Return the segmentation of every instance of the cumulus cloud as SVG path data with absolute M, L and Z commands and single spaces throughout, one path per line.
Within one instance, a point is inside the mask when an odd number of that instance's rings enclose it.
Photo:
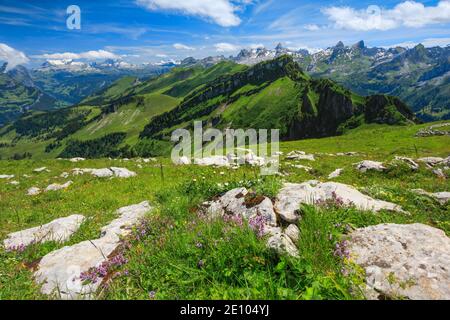
M 74 60 L 83 59 L 88 60 L 111 59 L 117 59 L 121 57 L 111 52 L 103 50 L 98 50 L 96 51 L 89 51 L 78 53 L 68 52 L 62 53 L 44 54 L 36 57 L 38 58 L 49 59 L 70 59 Z
M 256 44 L 251 44 L 249 47 L 252 49 L 260 49 L 265 47 L 262 43 L 258 43 Z
M 307 24 L 309 25 L 305 25 L 304 28 L 305 29 L 309 31 L 317 31 L 321 29 L 320 26 L 319 26 L 315 24 Z
M 149 10 L 155 11 L 160 10 L 173 11 L 192 16 L 197 16 L 212 21 L 221 26 L 226 27 L 231 27 L 239 25 L 241 22 L 240 18 L 236 15 L 236 11 L 242 10 L 239 6 L 234 5 L 230 0 L 136 0 L 137 4 Z M 239 1 L 237 2 L 245 5 L 252 1 Z
M 195 48 L 179 43 L 175 43 L 173 46 L 175 49 L 180 50 L 195 50 Z
M 321 10 L 334 24 L 336 28 L 355 30 L 359 31 L 380 30 L 388 30 L 400 27 L 421 27 L 433 24 L 446 23 L 450 22 L 450 0 L 442 0 L 435 6 L 426 6 L 421 3 L 413 1 L 406 1 L 399 4 L 392 9 L 384 9 L 374 5 L 370 6 L 365 10 L 359 10 L 349 7 L 329 7 Z
M 29 61 L 28 57 L 22 52 L 15 49 L 3 43 L 0 43 L 0 61 L 6 62 L 8 63 L 6 71 L 7 71 L 13 68 L 18 65 L 28 63 Z
M 214 45 L 214 46 L 217 52 L 225 53 L 226 52 L 232 52 L 236 51 L 240 49 L 240 47 L 236 45 L 228 43 L 218 43 Z

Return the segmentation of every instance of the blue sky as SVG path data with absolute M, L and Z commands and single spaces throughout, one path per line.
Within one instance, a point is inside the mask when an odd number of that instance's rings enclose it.
M 222 54 L 227 56 L 238 52 L 241 48 L 258 46 L 275 47 L 279 41 L 287 47 L 316 49 L 331 46 L 341 40 L 348 45 L 364 39 L 368 46 L 390 46 L 398 44 L 413 44 L 422 42 L 429 46 L 436 45 L 446 45 L 450 43 L 450 0 L 411 1 L 343 0 L 131 0 L 105 1 L 66 0 L 51 1 L 45 0 L 33 1 L 1 0 L 0 5 L 0 60 L 13 60 L 17 63 L 39 63 L 45 59 L 70 57 L 83 60 L 92 60 L 115 56 L 134 63 L 184 58 L 188 56 L 200 57 Z M 69 30 L 66 26 L 66 8 L 73 3 L 81 8 L 81 30 Z

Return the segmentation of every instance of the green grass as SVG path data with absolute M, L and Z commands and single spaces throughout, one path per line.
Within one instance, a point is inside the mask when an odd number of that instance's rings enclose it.
M 169 96 L 161 94 L 144 95 L 144 102 L 142 106 L 138 106 L 134 103 L 122 106 L 116 112 L 111 113 L 81 129 L 72 136 L 73 139 L 84 140 L 89 140 L 101 137 L 107 134 L 118 132 L 127 132 L 127 138 L 124 143 L 133 144 L 137 143 L 139 134 L 152 117 L 170 110 L 177 105 L 178 100 Z
M 281 143 L 281 151 L 302 150 L 316 155 L 316 162 L 302 161 L 294 162 L 314 167 L 310 173 L 289 166 L 292 161 L 282 161 L 281 171 L 287 175 L 283 177 L 261 177 L 256 168 L 242 167 L 238 170 L 172 165 L 169 159 L 161 158 L 156 163 L 140 164 L 133 160 L 127 161 L 100 159 L 77 163 L 51 159 L 11 161 L 0 160 L 0 174 L 14 174 L 19 186 L 11 185 L 5 180 L 0 180 L 0 239 L 4 239 L 8 233 L 47 223 L 56 218 L 78 213 L 89 217 L 78 232 L 65 244 L 51 243 L 30 246 L 24 253 L 8 253 L 0 248 L 0 299 L 46 299 L 32 280 L 32 273 L 29 267 L 44 255 L 60 247 L 99 237 L 100 229 L 114 218 L 116 209 L 148 199 L 155 209 L 147 216 L 146 235 L 138 239 L 134 238 L 125 254 L 130 262 L 117 271 L 128 271 L 128 276 L 118 276 L 105 288 L 99 292 L 99 297 L 107 299 L 149 299 L 149 293 L 155 290 L 158 299 L 361 299 L 361 293 L 353 288 L 361 284 L 362 271 L 351 262 L 334 255 L 336 243 L 342 241 L 350 229 L 383 223 L 423 223 L 442 229 L 450 236 L 450 205 L 441 205 L 432 199 L 414 194 L 411 189 L 422 188 L 429 192 L 450 191 L 450 181 L 437 178 L 432 172 L 422 167 L 416 173 L 403 166 L 390 166 L 388 172 L 362 174 L 355 170 L 353 164 L 366 158 L 388 162 L 396 155 L 417 156 L 448 156 L 450 152 L 450 137 L 415 138 L 414 134 L 426 125 L 395 127 L 372 125 L 359 128 L 339 137 Z M 311 179 L 326 181 L 328 174 L 337 168 L 344 168 L 344 172 L 336 181 L 352 185 L 368 195 L 400 205 L 411 214 L 384 212 L 376 214 L 358 211 L 353 208 L 341 208 L 331 204 L 325 207 L 301 207 L 302 218 L 299 224 L 301 235 L 299 242 L 300 257 L 296 259 L 278 256 L 266 248 L 264 239 L 259 239 L 245 224 L 241 227 L 222 221 L 206 222 L 195 210 L 201 203 L 238 186 L 244 186 L 273 199 L 284 181 L 300 183 Z M 100 179 L 87 175 L 69 177 L 75 183 L 64 191 L 47 193 L 34 197 L 25 196 L 27 189 L 33 186 L 44 188 L 50 184 L 66 182 L 59 175 L 76 167 L 101 168 L 111 166 L 126 167 L 139 175 L 131 179 Z M 347 151 L 361 152 L 359 156 L 331 156 L 326 154 Z M 52 172 L 34 173 L 32 169 L 47 166 Z

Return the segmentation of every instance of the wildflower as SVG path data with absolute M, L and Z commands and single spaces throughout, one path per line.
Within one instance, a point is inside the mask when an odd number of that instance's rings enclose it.
M 259 238 L 262 238 L 263 237 L 265 233 L 264 230 L 266 221 L 265 217 L 261 216 L 262 215 L 258 215 L 249 219 L 249 225 L 251 229 L 255 232 Z
M 200 269 L 204 267 L 205 264 L 203 260 L 199 260 L 198 264 L 197 262 L 197 267 Z
M 349 259 L 350 257 L 350 252 L 348 248 L 348 241 L 344 240 L 344 241 L 336 243 L 334 254 L 336 256 L 343 259 L 344 258 Z
M 150 291 L 149 293 L 149 297 L 151 300 L 155 299 L 156 295 L 156 292 L 154 291 Z
M 204 247 L 203 246 L 202 243 L 198 242 L 196 243 L 196 247 L 200 249 Z

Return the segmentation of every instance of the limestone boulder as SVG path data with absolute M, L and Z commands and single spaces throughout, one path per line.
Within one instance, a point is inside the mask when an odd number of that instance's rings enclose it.
M 21 246 L 27 246 L 33 243 L 41 243 L 50 241 L 63 242 L 67 241 L 79 228 L 85 219 L 85 217 L 81 215 L 73 215 L 66 217 L 57 219 L 41 226 L 36 227 L 8 234 L 3 243 L 6 249 L 10 249 L 17 248 Z
M 299 209 L 301 203 L 314 205 L 323 203 L 330 200 L 338 201 L 343 205 L 350 206 L 354 206 L 360 210 L 378 212 L 376 211 L 385 210 L 403 212 L 400 206 L 389 202 L 374 199 L 368 196 L 363 194 L 356 189 L 348 185 L 332 182 L 321 183 L 316 181 L 311 181 L 299 184 L 286 183 L 279 193 L 275 203 L 275 209 L 282 219 L 290 223 L 296 223 L 300 217 Z
M 443 231 L 423 224 L 398 225 L 394 224 L 384 224 L 358 229 L 351 233 L 349 239 L 349 249 L 352 260 L 364 268 L 366 275 L 366 287 L 364 288 L 367 298 L 371 299 L 396 298 L 404 298 L 416 300 L 441 299 L 450 299 L 450 240 Z
M 71 246 L 67 246 L 52 252 L 43 257 L 39 263 L 37 269 L 34 274 L 35 281 L 41 285 L 41 293 L 49 295 L 53 295 L 61 299 L 92 299 L 100 285 L 102 280 L 101 278 L 94 282 L 85 283 L 81 276 L 84 273 L 105 263 L 119 247 L 121 243 L 121 237 L 129 234 L 131 227 L 137 224 L 144 216 L 148 212 L 152 209 L 149 202 L 145 201 L 141 203 L 116 210 L 119 217 L 103 228 L 100 239 L 84 241 Z

